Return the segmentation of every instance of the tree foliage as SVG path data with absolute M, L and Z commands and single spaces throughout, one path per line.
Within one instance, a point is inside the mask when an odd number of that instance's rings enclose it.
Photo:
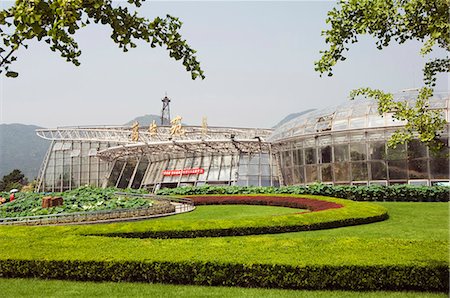
M 164 18 L 156 17 L 152 22 L 140 16 L 134 11 L 130 11 L 128 7 L 140 7 L 144 0 L 128 0 L 128 6 L 114 5 L 112 0 L 16 0 L 14 5 L 0 11 L 0 73 L 4 73 L 9 77 L 17 77 L 18 73 L 9 68 L 17 58 L 15 54 L 19 48 L 27 48 L 27 42 L 34 39 L 48 43 L 51 50 L 57 52 L 68 61 L 78 66 L 80 63 L 78 59 L 81 53 L 74 36 L 77 31 L 93 22 L 98 24 L 107 25 L 111 28 L 111 39 L 125 52 L 132 48 L 136 47 L 136 41 L 142 40 L 150 44 L 152 48 L 157 46 L 164 47 L 168 50 L 169 56 L 177 60 L 181 60 L 186 70 L 190 72 L 193 80 L 199 77 L 204 78 L 204 74 L 196 57 L 195 52 L 182 37 L 179 32 L 182 23 L 178 18 L 168 15 Z
M 320 60 L 315 62 L 315 70 L 323 74 L 332 75 L 333 68 L 338 62 L 346 59 L 345 52 L 349 50 L 349 44 L 358 42 L 358 36 L 367 34 L 373 36 L 376 40 L 376 46 L 380 50 L 390 45 L 392 41 L 402 44 L 409 40 L 416 40 L 423 43 L 420 54 L 424 56 L 429 55 L 437 48 L 445 49 L 446 53 L 450 50 L 449 0 L 352 0 L 346 1 L 342 0 L 328 14 L 327 23 L 331 24 L 331 28 L 323 32 L 328 49 L 321 52 L 322 56 Z M 438 72 L 450 72 L 450 60 L 447 56 L 439 58 L 429 58 L 423 69 L 423 76 L 424 85 L 421 89 L 415 106 L 409 106 L 405 103 L 396 102 L 392 94 L 368 88 L 361 88 L 353 91 L 350 98 L 361 95 L 378 100 L 380 114 L 387 113 L 393 113 L 396 119 L 408 121 L 406 127 L 396 132 L 389 143 L 392 146 L 406 141 L 412 138 L 414 134 L 418 134 L 420 140 L 426 143 L 432 148 L 441 147 L 442 143 L 438 141 L 440 131 L 445 127 L 445 120 L 440 116 L 438 111 L 428 110 L 428 99 L 432 96 Z
M 15 168 L 12 172 L 4 176 L 3 177 L 1 181 L 0 179 L 0 191 L 8 191 L 15 188 L 17 189 L 21 189 L 23 185 L 27 184 L 28 183 L 24 175 L 20 170 L 16 169 Z

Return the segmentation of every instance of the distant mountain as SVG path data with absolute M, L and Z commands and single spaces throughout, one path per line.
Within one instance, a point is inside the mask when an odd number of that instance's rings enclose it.
M 274 126 L 272 127 L 275 129 L 286 123 L 291 120 L 299 116 L 306 114 L 315 110 L 317 109 L 309 109 L 301 112 L 295 113 L 293 113 L 288 115 L 277 124 Z
M 156 125 L 160 126 L 161 124 L 161 116 L 157 115 L 149 114 L 148 115 L 140 116 L 124 124 L 126 126 L 131 126 L 133 123 L 137 121 L 138 122 L 140 126 L 148 126 L 155 120 Z M 165 125 L 170 125 L 168 119 L 164 119 Z M 184 123 L 182 123 L 182 125 L 187 125 Z
M 17 169 L 21 170 L 27 178 L 31 180 L 37 177 L 41 164 L 50 144 L 50 142 L 37 136 L 35 130 L 41 128 L 33 125 L 13 124 L 0 124 L 0 179 L 5 175 L 9 174 L 12 170 Z

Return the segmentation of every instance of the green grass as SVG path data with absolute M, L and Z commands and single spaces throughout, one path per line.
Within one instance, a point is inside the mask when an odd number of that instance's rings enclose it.
M 391 217 L 385 221 L 372 224 L 317 231 L 255 236 L 183 239 L 133 239 L 78 235 L 87 231 L 104 230 L 106 226 L 110 230 L 129 229 L 135 225 L 140 228 L 156 223 L 169 222 L 176 224 L 186 218 L 195 216 L 199 218 L 209 216 L 215 207 L 204 206 L 190 214 L 179 215 L 171 219 L 122 224 L 54 227 L 0 227 L 0 259 L 47 260 L 76 260 L 119 261 L 123 260 L 136 261 L 197 261 L 254 264 L 252 263 L 273 264 L 282 264 L 298 266 L 315 265 L 409 265 L 413 264 L 426 265 L 448 265 L 448 203 L 379 203 L 387 208 Z
M 169 220 L 169 221 L 182 219 L 186 221 L 195 221 L 207 219 L 237 220 L 240 219 L 250 219 L 262 216 L 278 216 L 309 211 L 305 209 L 269 206 L 249 205 L 211 205 L 209 206 L 196 206 L 195 212 L 191 212 L 174 216 L 166 217 L 160 220 L 163 221 Z
M 23 279 L 0 279 L 0 290 L 1 296 L 5 298 L 20 297 L 256 297 L 299 297 L 322 298 L 380 298 L 384 297 L 401 298 L 412 298 L 416 297 L 429 298 L 447 297 L 447 295 L 440 293 L 398 292 L 360 292 L 338 291 L 302 291 L 270 289 L 250 289 L 242 288 L 187 286 L 134 283 L 114 283 L 106 282 L 102 283 L 86 282 L 76 282 L 49 280 Z
M 211 209 L 201 209 L 200 214 L 185 214 L 156 220 L 127 223 L 121 223 L 110 225 L 106 225 L 84 226 L 77 229 L 77 233 L 86 234 L 130 233 L 135 233 L 151 231 L 192 231 L 218 229 L 255 228 L 294 226 L 308 225 L 320 223 L 341 221 L 351 219 L 362 219 L 381 216 L 385 214 L 386 209 L 378 205 L 365 202 L 357 202 L 320 196 L 305 195 L 301 195 L 302 198 L 307 198 L 316 199 L 334 202 L 343 205 L 345 208 L 330 209 L 317 212 L 310 212 L 303 214 L 299 214 L 295 211 L 288 214 L 280 214 L 273 216 L 274 214 L 253 213 L 253 216 L 237 218 L 228 218 L 225 216 L 216 217 L 205 210 L 214 210 L 215 206 Z M 231 214 L 232 206 L 223 206 L 222 211 L 226 214 Z M 283 195 L 287 197 L 300 197 L 297 195 Z M 254 209 L 257 210 L 265 210 L 263 209 Z

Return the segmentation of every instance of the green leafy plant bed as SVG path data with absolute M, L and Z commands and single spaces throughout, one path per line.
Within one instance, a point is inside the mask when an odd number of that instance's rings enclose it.
M 159 190 L 157 194 L 164 195 L 184 195 L 225 194 L 229 195 L 240 194 L 294 194 L 301 195 L 305 194 L 326 196 L 347 199 L 357 201 L 385 201 L 389 202 L 393 201 L 432 202 L 448 202 L 450 198 L 450 187 L 444 186 L 434 186 L 430 187 L 426 186 L 399 185 L 387 186 L 374 185 L 368 186 L 338 185 L 327 185 L 318 183 L 305 186 L 267 187 L 224 186 L 217 186 L 183 187 L 171 189 L 168 188 Z
M 97 235 L 132 238 L 184 238 L 207 237 L 236 236 L 266 234 L 318 230 L 370 223 L 384 220 L 388 218 L 387 209 L 374 204 L 363 202 L 355 202 L 326 197 L 304 195 L 300 197 L 295 195 L 245 195 L 223 196 L 211 195 L 213 196 L 185 196 L 198 205 L 207 204 L 246 204 L 278 206 L 308 209 L 312 212 L 297 212 L 293 210 L 292 214 L 276 216 L 259 216 L 239 220 L 207 219 L 194 221 L 179 219 L 160 221 L 146 225 L 146 229 L 129 231 L 123 230 L 115 232 L 95 233 Z
M 17 193 L 16 198 L 13 202 L 9 202 L 0 206 L 0 218 L 33 216 L 42 215 L 81 212 L 87 212 L 104 210 L 127 209 L 133 209 L 151 207 L 154 203 L 151 199 L 143 198 L 128 197 L 125 195 L 119 196 L 115 194 L 120 190 L 116 188 L 108 188 L 104 189 L 87 186 L 73 190 L 59 193 L 44 194 L 30 193 Z M 64 204 L 60 206 L 48 208 L 42 208 L 42 198 L 49 195 L 54 196 L 63 197 Z M 142 193 L 142 190 L 126 190 L 130 193 Z M 3 196 L 8 195 L 3 192 Z

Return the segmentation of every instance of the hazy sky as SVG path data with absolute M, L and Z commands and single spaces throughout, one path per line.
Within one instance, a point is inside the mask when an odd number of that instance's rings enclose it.
M 110 32 L 106 26 L 92 25 L 82 29 L 76 37 L 82 50 L 81 67 L 76 67 L 49 50 L 46 43 L 31 42 L 28 50 L 21 50 L 14 67 L 21 75 L 15 79 L 0 77 L 0 123 L 22 123 L 50 127 L 74 125 L 119 125 L 144 114 L 160 114 L 161 101 L 166 91 L 171 100 L 171 116 L 180 115 L 187 124 L 200 125 L 203 116 L 207 116 L 209 126 L 271 127 L 288 114 L 312 108 L 321 108 L 346 102 L 350 89 L 367 86 L 393 92 L 422 85 L 422 66 L 426 60 L 419 55 L 420 44 L 412 42 L 402 45 L 393 45 L 381 51 L 377 50 L 371 38 L 361 38 L 359 43 L 352 45 L 345 61 L 336 66 L 333 77 L 320 77 L 314 70 L 314 61 L 320 58 L 319 50 L 327 49 L 320 31 L 326 28 L 326 14 L 336 3 L 328 1 L 257 2 L 253 1 L 227 2 L 206 1 L 200 2 L 151 2 L 145 3 L 138 11 L 146 17 L 164 16 L 168 13 L 183 20 L 182 34 L 197 53 L 207 76 L 206 80 L 191 80 L 181 63 L 170 58 L 165 50 L 140 43 L 136 49 L 123 53 L 109 37 Z M 440 75 L 437 90 L 448 90 L 448 76 Z M 7 6 L 2 0 L 0 6 Z

